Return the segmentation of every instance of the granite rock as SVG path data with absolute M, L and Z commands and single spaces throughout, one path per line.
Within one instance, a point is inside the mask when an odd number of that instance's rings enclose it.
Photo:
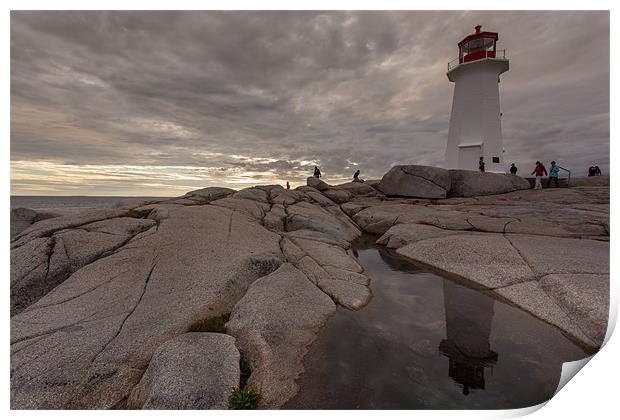
M 260 392 L 262 396 L 261 408 L 278 408 L 298 392 L 298 386 L 295 381 L 303 371 L 303 357 L 311 343 L 315 340 L 318 330 L 335 311 L 335 305 L 329 297 L 318 288 L 299 270 L 289 263 L 284 263 L 275 272 L 254 282 L 245 295 L 234 307 L 229 321 L 226 325 L 226 331 L 236 338 L 237 346 L 253 372 L 246 383 Z
M 378 187 L 383 193 L 389 196 L 398 196 L 428 198 L 446 198 L 451 184 L 449 172 L 445 169 L 427 166 L 413 165 L 399 165 L 391 168 L 383 177 Z
M 168 410 L 186 410 L 227 409 L 232 388 L 239 386 L 240 374 L 240 355 L 235 345 L 235 339 L 227 334 L 193 332 L 180 335 L 160 345 L 154 353 L 147 369 L 139 383 L 132 391 L 128 399 L 127 406 L 133 408 Z

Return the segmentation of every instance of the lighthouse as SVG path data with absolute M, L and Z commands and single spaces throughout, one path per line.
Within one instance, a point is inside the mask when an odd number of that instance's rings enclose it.
M 475 29 L 475 33 L 467 36 L 458 43 L 459 57 L 448 64 L 447 78 L 455 85 L 446 152 L 446 166 L 450 169 L 461 169 L 478 170 L 480 157 L 484 158 L 485 170 L 489 172 L 504 172 L 503 145 L 501 130 L 501 117 L 499 97 L 499 75 L 509 70 L 509 61 L 506 57 L 505 50 L 497 50 L 498 33 L 482 31 L 479 24 Z

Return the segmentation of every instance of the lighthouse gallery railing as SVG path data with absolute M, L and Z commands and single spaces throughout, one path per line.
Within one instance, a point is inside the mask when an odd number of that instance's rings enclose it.
M 481 59 L 483 58 L 487 58 L 506 59 L 506 50 L 504 49 L 505 50 L 489 51 L 485 51 L 484 54 Z M 459 58 L 456 58 L 448 63 L 448 71 L 450 71 L 455 68 L 459 65 L 461 64 Z

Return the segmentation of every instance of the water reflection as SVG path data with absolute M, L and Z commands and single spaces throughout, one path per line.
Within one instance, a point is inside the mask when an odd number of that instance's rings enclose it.
M 356 255 L 371 280 L 373 298 L 367 306 L 358 311 L 339 310 L 329 319 L 304 359 L 305 373 L 297 380 L 301 391 L 283 408 L 300 409 L 484 409 L 525 407 L 543 402 L 553 395 L 559 380 L 562 362 L 583 358 L 587 354 L 564 337 L 558 330 L 522 311 L 474 290 L 421 268 L 385 248 L 373 245 L 377 238 L 368 237 L 354 244 L 351 254 Z
M 446 339 L 442 340 L 439 346 L 439 351 L 449 358 L 449 375 L 452 379 L 463 387 L 462 393 L 467 396 L 471 389 L 485 390 L 485 368 L 490 368 L 498 361 L 498 355 L 495 351 L 491 350 L 490 339 L 495 300 L 477 291 L 463 287 L 444 279 L 443 284 L 444 305 L 446 324 Z

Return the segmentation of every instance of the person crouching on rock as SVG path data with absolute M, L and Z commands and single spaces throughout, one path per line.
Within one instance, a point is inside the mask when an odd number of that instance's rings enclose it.
M 560 168 L 561 167 L 557 166 L 555 161 L 551 161 L 551 167 L 549 171 L 549 176 L 547 182 L 547 187 L 550 187 L 552 180 L 557 188 L 559 188 L 559 180 L 558 175 Z
M 314 174 L 313 176 L 317 178 L 321 178 L 322 175 L 320 170 L 316 165 L 314 168 Z
M 546 169 L 543 164 L 539 161 L 536 161 L 536 166 L 534 170 L 531 174 L 536 176 L 535 177 L 535 184 L 534 189 L 542 189 L 541 179 L 544 173 L 546 177 L 547 173 Z
M 485 172 L 485 165 L 484 158 L 482 157 L 480 157 L 479 162 L 479 169 L 481 172 Z
M 510 169 L 510 173 L 513 175 L 516 175 L 518 169 L 517 168 L 514 163 L 511 163 Z
M 359 169 L 354 173 L 353 178 L 353 182 L 362 182 L 364 181 L 359 179 L 360 170 Z

